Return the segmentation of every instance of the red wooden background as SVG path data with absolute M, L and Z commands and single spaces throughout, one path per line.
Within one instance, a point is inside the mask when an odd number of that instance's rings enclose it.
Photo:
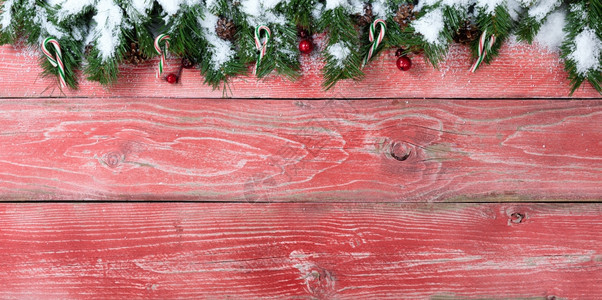
M 120 82 L 109 88 L 83 81 L 80 91 L 60 93 L 51 79 L 40 78 L 36 51 L 10 46 L 0 47 L 0 299 L 218 298 L 388 299 L 598 299 L 602 293 L 602 97 L 587 83 L 570 98 L 568 81 L 558 56 L 529 45 L 505 45 L 498 60 L 471 75 L 468 49 L 454 45 L 447 61 L 435 71 L 416 56 L 411 72 L 395 71 L 391 52 L 367 68 L 364 82 L 342 82 L 330 91 L 321 91 L 320 62 L 315 56 L 302 58 L 304 76 L 295 83 L 274 76 L 260 81 L 250 77 L 233 78 L 227 98 L 203 85 L 197 71 L 185 69 L 180 85 L 169 85 L 154 78 L 155 60 L 139 66 L 123 66 Z M 178 67 L 172 59 L 167 71 Z

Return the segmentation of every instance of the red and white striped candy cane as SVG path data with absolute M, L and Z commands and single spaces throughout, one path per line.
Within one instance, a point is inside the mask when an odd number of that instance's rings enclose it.
M 268 26 L 262 25 L 255 27 L 254 38 L 256 48 L 259 52 L 258 60 L 257 61 L 254 70 L 254 75 L 256 74 L 258 66 L 265 55 L 267 50 L 267 44 L 271 36 L 271 31 Z M 261 43 L 261 31 L 265 31 L 266 32 L 265 36 L 265 40 Z
M 362 67 L 366 65 L 382 41 L 385 35 L 386 26 L 386 22 L 384 20 L 380 19 L 376 19 L 370 26 L 369 31 L 369 41 L 373 43 L 372 44 L 367 55 L 364 59 L 363 62 Z M 379 24 L 381 29 L 377 37 L 375 41 L 375 36 L 376 26 Z
M 65 73 L 65 69 L 62 57 L 62 53 L 61 48 L 59 43 L 56 39 L 49 37 L 44 40 L 41 46 L 42 51 L 52 66 L 58 68 L 60 86 L 62 88 L 66 87 Z M 48 46 L 50 43 L 54 48 L 54 55 L 49 51 Z
M 154 47 L 156 51 L 160 56 L 159 67 L 156 74 L 156 77 L 159 78 L 163 72 L 166 61 L 165 59 L 167 50 L 169 46 L 169 44 L 170 36 L 166 34 L 160 34 L 154 41 Z M 165 48 L 163 49 L 159 46 L 162 41 L 164 41 Z
M 471 68 L 470 71 L 474 73 L 476 70 L 484 60 L 484 59 L 489 51 L 490 51 L 496 40 L 495 35 L 491 35 L 491 36 L 488 41 L 487 38 L 487 30 L 484 30 L 479 40 L 478 54 L 478 58 Z

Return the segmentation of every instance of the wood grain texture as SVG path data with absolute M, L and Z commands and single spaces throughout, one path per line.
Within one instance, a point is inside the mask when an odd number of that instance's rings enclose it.
M 406 73 L 396 69 L 394 51 L 388 52 L 366 68 L 366 78 L 361 82 L 344 81 L 328 92 L 321 90 L 321 71 L 322 63 L 316 52 L 312 57 L 305 56 L 301 58 L 303 76 L 296 82 L 290 82 L 282 78 L 274 76 L 259 81 L 253 77 L 242 76 L 232 80 L 229 96 L 235 98 L 389 98 L 515 98 L 569 97 L 570 85 L 558 55 L 534 46 L 516 44 L 503 46 L 499 57 L 490 65 L 483 65 L 475 75 L 468 71 L 472 63 L 468 48 L 458 45 L 452 46 L 446 62 L 437 70 L 426 64 L 422 57 L 413 57 L 413 68 Z M 70 97 L 142 97 L 219 98 L 223 96 L 222 91 L 214 91 L 209 87 L 202 84 L 203 80 L 197 70 L 184 70 L 180 85 L 172 85 L 155 78 L 156 59 L 138 66 L 122 66 L 119 82 L 110 88 L 103 88 L 99 84 L 83 81 L 78 92 L 66 91 L 63 95 L 57 87 L 56 79 L 44 79 L 39 76 L 41 70 L 38 66 L 39 53 L 37 49 L 27 51 L 13 46 L 2 46 L 0 50 L 0 98 L 20 97 L 55 97 L 65 95 Z M 577 98 L 601 98 L 587 81 L 573 96 Z M 179 62 L 173 58 L 167 66 L 166 72 L 175 72 Z
M 483 298 L 556 297 L 560 299 L 593 299 L 602 292 L 602 204 L 413 204 L 259 204 L 181 203 L 25 204 L 0 204 L 0 299 L 74 298 L 97 299 L 127 298 L 182 299 L 216 298 L 227 299 L 275 298 L 280 299 L 374 299 Z
M 550 201 L 559 200 L 600 201 L 602 194 L 602 100 L 565 101 L 557 100 L 522 101 L 518 100 L 481 101 L 459 100 L 316 100 L 102 99 L 20 99 L 0 101 L 0 123 L 3 129 L 0 139 L 0 198 L 5 199 L 163 199 L 260 202 L 265 201 L 395 201 L 417 202 L 434 201 Z

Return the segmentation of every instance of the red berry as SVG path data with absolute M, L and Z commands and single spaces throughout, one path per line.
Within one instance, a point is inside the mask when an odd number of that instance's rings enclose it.
M 168 74 L 165 79 L 166 79 L 167 82 L 171 84 L 175 84 L 177 81 L 177 76 L 174 74 Z
M 400 70 L 405 71 L 409 70 L 411 67 L 412 63 L 410 59 L 406 56 L 402 56 L 397 59 L 396 65 Z
M 312 52 L 314 46 L 313 45 L 311 41 L 304 39 L 299 44 L 299 48 L 300 52 L 305 53 L 303 54 L 308 54 Z

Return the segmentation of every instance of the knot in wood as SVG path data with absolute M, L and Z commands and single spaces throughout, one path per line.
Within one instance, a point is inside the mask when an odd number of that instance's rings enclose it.
M 122 162 L 124 158 L 122 153 L 113 151 L 115 152 L 110 152 L 105 155 L 104 161 L 109 167 L 113 168 L 117 166 Z
M 510 218 L 511 222 L 517 224 L 522 223 L 525 217 L 524 213 L 516 212 L 510 215 Z
M 411 150 L 405 143 L 393 142 L 390 147 L 390 154 L 392 158 L 397 160 L 399 161 L 403 161 L 407 160 L 410 156 L 411 154 Z

